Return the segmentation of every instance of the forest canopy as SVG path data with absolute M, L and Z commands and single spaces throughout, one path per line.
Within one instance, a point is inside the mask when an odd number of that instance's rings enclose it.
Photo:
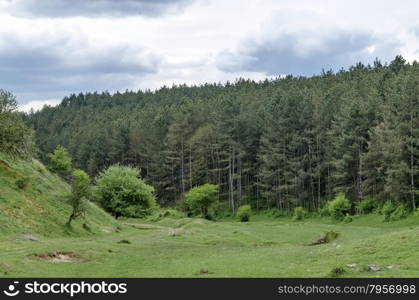
M 41 159 L 47 162 L 47 155 L 59 144 L 69 149 L 75 168 L 81 168 L 93 176 L 113 164 L 131 165 L 141 169 L 141 179 L 155 187 L 158 203 L 164 205 L 173 204 L 192 188 L 206 183 L 218 186 L 219 198 L 234 212 L 242 204 L 250 204 L 254 209 L 275 208 L 289 213 L 297 206 L 311 211 L 319 209 L 342 192 L 354 206 L 371 197 L 383 204 L 390 200 L 415 209 L 419 195 L 419 66 L 418 62 L 408 63 L 399 55 L 388 65 L 376 60 L 372 66 L 359 63 L 348 69 L 334 73 L 330 71 L 311 77 L 287 77 L 257 82 L 241 79 L 233 83 L 164 87 L 155 91 L 74 94 L 64 98 L 59 106 L 53 107 L 45 106 L 41 111 L 25 116 L 25 120 L 35 131 Z

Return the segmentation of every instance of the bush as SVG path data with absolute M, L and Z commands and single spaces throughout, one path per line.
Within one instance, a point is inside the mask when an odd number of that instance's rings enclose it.
M 384 221 L 396 221 L 404 218 L 408 216 L 409 212 L 409 209 L 404 205 L 400 205 L 396 206 L 393 202 L 389 201 L 387 201 L 384 206 L 383 206 L 381 211 L 384 216 Z
M 321 217 L 323 217 L 330 216 L 328 206 L 328 204 L 326 204 L 321 208 L 319 208 L 318 213 Z
M 228 204 L 229 203 L 223 202 L 219 202 L 217 206 L 215 207 L 215 211 L 217 218 L 228 218 L 232 216 L 232 212 Z
M 286 211 L 282 211 L 275 207 L 263 211 L 264 214 L 269 217 L 277 218 L 285 216 L 287 216 L 287 212 Z
M 200 215 L 207 219 L 212 219 L 214 214 L 215 209 L 218 205 L 218 185 L 205 184 L 200 186 L 193 188 L 186 193 L 185 197 L 183 202 L 187 212 L 191 215 Z
M 307 215 L 307 211 L 302 207 L 298 207 L 294 208 L 293 220 L 298 221 L 303 220 Z
M 243 222 L 248 222 L 250 219 L 251 211 L 251 209 L 250 205 L 243 205 L 239 207 L 237 211 L 237 215 L 240 221 Z
M 407 217 L 409 213 L 409 212 L 408 208 L 404 205 L 398 205 L 395 210 L 391 213 L 390 217 L 390 221 L 395 221 L 400 220 Z
M 50 160 L 50 164 L 48 165 L 48 169 L 54 172 L 62 174 L 68 174 L 71 172 L 72 168 L 72 161 L 70 156 L 67 150 L 63 147 L 59 145 L 58 145 L 54 151 L 53 153 L 48 154 L 48 156 Z
M 387 201 L 384 205 L 381 210 L 381 212 L 384 216 L 384 221 L 390 221 L 391 216 L 394 211 L 396 210 L 396 206 L 390 201 Z
M 359 203 L 358 204 L 356 208 L 359 213 L 364 214 L 369 214 L 373 212 L 378 206 L 378 204 L 376 200 L 372 197 L 368 197 Z
M 325 234 L 325 242 L 328 243 L 329 243 L 333 241 L 339 237 L 339 233 L 334 231 L 330 231 Z
M 349 200 L 347 199 L 343 193 L 339 193 L 333 201 L 329 202 L 327 206 L 329 214 L 336 220 L 342 220 L 346 214 L 350 212 L 351 208 L 351 204 Z
M 333 277 L 339 277 L 345 274 L 346 273 L 346 269 L 344 267 L 338 266 L 340 267 L 334 267 L 330 272 L 330 276 Z
M 343 220 L 344 223 L 349 223 L 353 221 L 353 218 L 348 214 L 347 213 Z
M 139 177 L 139 169 L 125 166 L 113 165 L 99 175 L 96 180 L 97 185 L 96 190 L 97 198 L 104 209 L 109 212 L 117 218 L 121 216 L 128 217 L 143 217 L 150 214 L 153 208 L 155 208 L 156 204 L 153 187 L 144 183 Z

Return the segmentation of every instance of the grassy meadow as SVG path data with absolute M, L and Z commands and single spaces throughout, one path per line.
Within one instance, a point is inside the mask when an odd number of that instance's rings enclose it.
M 223 221 L 213 222 L 201 219 L 167 217 L 157 222 L 144 222 L 133 220 L 121 221 L 120 230 L 83 237 L 41 238 L 36 242 L 27 240 L 17 234 L 0 238 L 0 266 L 1 276 L 10 277 L 171 277 L 325 277 L 332 276 L 331 270 L 342 266 L 345 270 L 341 277 L 416 277 L 419 273 L 419 221 L 411 218 L 389 224 L 382 222 L 382 216 L 371 215 L 358 217 L 350 224 L 340 224 L 322 219 L 312 219 L 300 222 L 295 222 L 288 218 L 275 218 L 255 215 L 249 223 L 243 223 L 232 219 Z M 33 254 L 51 253 L 55 251 L 72 251 L 78 256 L 77 262 L 51 262 L 38 257 Z M 313 246 L 302 245 L 331 230 L 338 232 L 340 236 L 331 243 Z M 376 272 L 369 271 L 364 267 L 369 264 L 375 264 L 381 269 Z M 356 264 L 356 268 L 348 268 L 346 264 Z
M 347 277 L 417 277 L 419 273 L 419 217 L 412 215 L 400 221 L 383 222 L 383 215 L 354 216 L 351 223 L 337 222 L 327 217 L 309 218 L 299 221 L 267 214 L 252 215 L 249 222 L 240 222 L 234 217 L 213 221 L 197 218 L 187 218 L 180 213 L 172 210 L 162 211 L 146 219 L 114 219 L 93 203 L 88 202 L 87 221 L 79 219 L 74 221 L 70 227 L 65 225 L 72 208 L 64 199 L 71 189 L 67 184 L 37 161 L 16 159 L 0 152 L 0 277 L 322 277 L 333 276 L 332 269 L 345 270 L 338 276 Z M 330 243 L 312 246 L 303 245 L 320 237 L 331 230 L 339 233 L 339 237 Z M 369 271 L 366 266 L 374 263 L 381 269 L 376 272 Z M 347 264 L 357 264 L 350 269 Z

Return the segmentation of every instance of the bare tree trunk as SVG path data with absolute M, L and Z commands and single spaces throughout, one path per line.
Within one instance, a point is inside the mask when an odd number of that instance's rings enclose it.
M 410 134 L 411 138 L 410 161 L 410 169 L 411 189 L 411 196 L 412 206 L 414 210 L 416 209 L 415 196 L 414 176 L 414 158 L 413 135 L 413 110 L 411 110 L 410 113 Z
M 171 165 L 172 169 L 171 167 L 172 171 L 172 183 L 174 194 L 174 201 L 176 201 L 177 197 L 176 189 L 176 185 L 174 173 L 174 168 L 173 161 Z
M 229 160 L 229 164 L 228 168 L 229 172 L 229 197 L 230 209 L 231 207 L 233 214 L 234 212 L 234 207 L 233 190 L 233 166 L 231 154 L 230 155 Z
M 259 210 L 259 177 L 256 177 L 256 206 L 258 212 Z
M 321 202 L 320 197 L 321 199 L 321 176 L 320 157 L 319 140 L 319 136 L 317 134 L 316 139 L 317 158 L 317 173 L 318 181 L 317 179 L 318 184 L 317 193 L 317 207 L 320 208 Z
M 192 150 L 190 145 L 189 147 L 189 177 L 190 189 L 192 189 Z
M 217 149 L 217 165 L 218 181 L 218 185 L 221 185 L 221 169 L 220 156 L 219 149 Z
M 279 171 L 278 174 L 278 178 L 277 185 L 278 183 L 277 187 L 278 195 L 277 207 L 279 210 L 283 210 L 283 202 L 282 195 L 280 187 L 281 187 L 281 179 Z
M 362 171 L 363 167 L 362 156 L 362 141 L 359 146 L 359 151 L 358 156 L 359 161 L 358 178 L 358 202 L 361 202 L 363 197 L 363 193 L 362 188 L 363 190 L 362 183 Z
M 238 193 L 238 198 L 237 196 L 238 202 L 239 207 L 242 203 L 242 163 L 241 152 L 238 156 L 238 167 L 237 165 L 238 171 L 237 185 Z
M 328 163 L 327 170 L 327 181 L 328 197 L 329 202 L 331 199 L 331 190 L 330 175 L 330 166 Z
M 314 183 L 312 171 L 312 153 L 310 144 L 308 142 L 309 158 L 309 164 L 310 182 L 311 196 L 312 200 L 312 204 L 313 208 L 316 208 L 314 192 Z
M 75 218 L 75 216 L 74 211 L 70 216 L 66 224 L 67 225 L 69 226 L 74 218 Z
M 181 145 L 181 179 L 182 193 L 185 193 L 185 189 L 184 174 L 184 145 L 182 140 Z
M 233 147 L 232 154 L 232 161 L 231 166 L 232 164 L 231 171 L 231 178 L 230 185 L 231 191 L 232 209 L 233 215 L 235 212 L 235 204 L 234 193 L 234 189 L 235 171 L 235 151 Z

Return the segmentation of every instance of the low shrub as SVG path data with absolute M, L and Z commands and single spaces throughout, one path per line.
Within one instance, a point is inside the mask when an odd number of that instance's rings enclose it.
M 318 209 L 318 215 L 322 217 L 330 216 L 329 210 L 328 208 L 328 204 L 325 204 L 323 207 Z
M 343 220 L 345 216 L 345 215 L 349 213 L 351 209 L 351 204 L 349 200 L 347 199 L 343 193 L 339 193 L 333 201 L 329 202 L 327 206 L 329 214 L 331 215 L 333 219 L 338 220 Z
M 384 216 L 384 221 L 390 221 L 391 216 L 394 211 L 396 210 L 396 206 L 391 201 L 387 201 L 384 205 L 381 210 L 381 212 Z
M 232 217 L 232 212 L 228 204 L 224 202 L 218 202 L 218 204 L 214 206 L 215 216 L 216 214 L 217 218 L 222 218 L 220 219 Z
M 373 212 L 378 206 L 378 204 L 376 200 L 372 197 L 368 197 L 356 205 L 356 209 L 358 213 L 365 214 L 369 214 Z
M 298 207 L 294 208 L 293 220 L 298 221 L 303 220 L 307 215 L 307 211 L 302 207 Z
M 353 218 L 348 214 L 347 213 L 343 220 L 344 223 L 349 223 L 353 221 Z
M 409 210 L 406 206 L 402 204 L 397 206 L 392 202 L 391 201 L 387 201 L 382 208 L 381 211 L 384 216 L 384 221 L 396 221 L 404 218 L 408 216 L 409 214 Z
M 268 209 L 263 212 L 267 215 L 266 216 L 275 218 L 286 217 L 290 216 L 289 212 L 285 210 L 279 210 L 278 208 L 275 207 Z
M 250 219 L 251 211 L 251 207 L 248 205 L 243 205 L 239 207 L 237 211 L 237 215 L 240 221 L 243 222 L 248 222 Z
M 339 237 L 339 233 L 334 231 L 330 231 L 325 234 L 325 239 L 326 243 L 331 243 L 329 242 L 333 241 Z
M 404 205 L 398 205 L 395 210 L 391 213 L 390 217 L 390 221 L 395 221 L 400 220 L 407 217 L 409 215 L 409 211 L 407 207 Z
M 341 276 L 346 273 L 346 271 L 344 267 L 338 266 L 340 267 L 334 267 L 330 272 L 330 276 L 333 277 L 337 277 Z

